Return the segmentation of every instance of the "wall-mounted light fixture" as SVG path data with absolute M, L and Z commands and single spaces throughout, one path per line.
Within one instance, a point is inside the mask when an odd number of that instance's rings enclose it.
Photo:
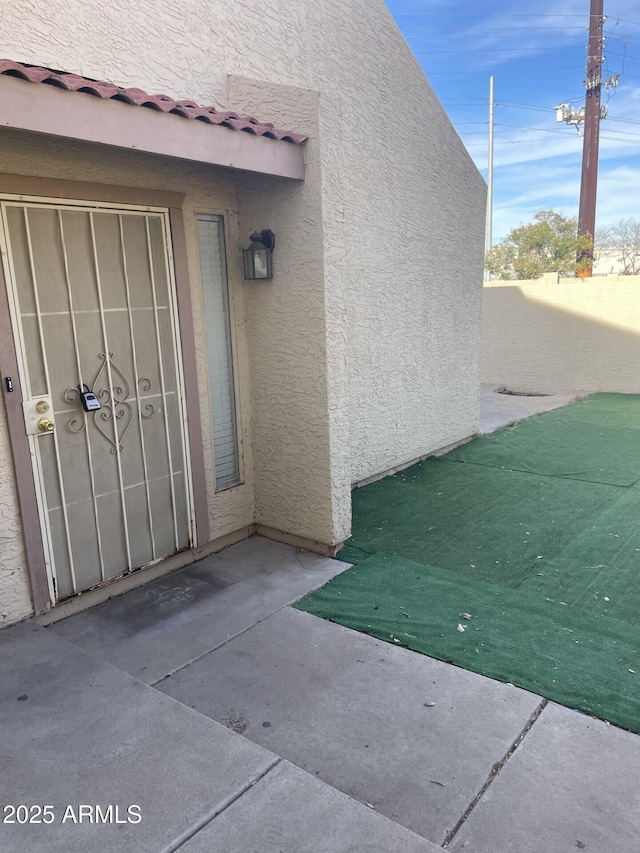
M 251 234 L 250 238 L 252 242 L 249 248 L 243 250 L 244 278 L 248 280 L 254 280 L 258 279 L 263 280 L 273 278 L 272 265 L 272 253 L 275 246 L 275 236 L 271 230 L 265 230 Z

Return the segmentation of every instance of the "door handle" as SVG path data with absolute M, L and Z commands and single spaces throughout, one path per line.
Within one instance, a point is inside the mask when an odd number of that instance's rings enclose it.
M 50 395 L 40 395 L 37 397 L 28 399 L 23 401 L 23 407 L 26 431 L 27 435 L 41 436 L 55 431 L 55 419 L 52 399 Z

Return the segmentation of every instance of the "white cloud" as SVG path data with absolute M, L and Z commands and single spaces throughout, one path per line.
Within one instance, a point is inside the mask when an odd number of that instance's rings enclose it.
M 637 166 L 627 165 L 610 169 L 601 169 L 599 174 L 597 211 L 598 221 L 598 227 L 603 227 L 622 218 L 631 218 L 640 219 L 637 200 L 640 196 L 640 162 Z
M 567 101 L 576 107 L 582 105 L 585 93 L 582 85 L 588 30 L 588 4 L 581 0 L 539 0 L 534 6 L 523 6 L 519 0 L 498 0 L 491 8 L 462 0 L 387 0 L 391 8 L 479 169 L 486 177 L 488 154 L 488 76 L 495 76 L 496 96 L 494 167 L 494 237 L 496 241 L 521 222 L 528 222 L 538 210 L 551 207 L 569 216 L 577 216 L 583 141 L 574 128 L 555 121 L 554 105 Z M 609 102 L 609 118 L 601 124 L 597 221 L 599 227 L 623 217 L 640 217 L 636 210 L 640 189 L 640 121 L 640 87 L 632 77 L 622 75 L 618 89 L 603 95 L 603 103 Z M 605 76 L 621 72 L 625 38 L 631 40 L 626 50 L 626 74 L 639 74 L 640 48 L 640 27 L 628 22 L 638 21 L 637 0 L 617 0 L 614 16 L 607 17 L 604 30 L 611 39 L 605 43 Z
M 535 213 L 542 209 L 553 208 L 568 216 L 577 216 L 580 187 L 580 171 L 560 166 L 536 170 L 520 168 L 509 171 L 509 193 L 495 195 L 493 226 L 494 242 L 498 242 L 513 228 L 522 223 L 530 221 Z M 640 196 L 640 165 L 619 165 L 606 163 L 601 165 L 599 172 L 597 209 L 597 228 L 604 227 L 622 218 L 640 219 L 637 200 Z M 575 172 L 573 177 L 568 173 Z
M 549 120 L 552 114 L 540 112 L 527 114 L 523 111 L 516 120 L 529 130 L 513 130 L 495 137 L 494 160 L 494 242 L 499 241 L 511 228 L 530 220 L 539 209 L 553 208 L 571 216 L 577 215 L 580 188 L 583 140 L 573 129 Z M 640 88 L 626 84 L 610 102 L 610 119 L 603 120 L 601 127 L 597 213 L 597 226 L 602 227 L 623 217 L 638 217 L 638 199 L 640 192 L 640 124 L 617 121 L 616 117 L 635 116 L 640 98 Z M 467 146 L 478 167 L 487 175 L 487 140 L 473 137 L 474 141 Z

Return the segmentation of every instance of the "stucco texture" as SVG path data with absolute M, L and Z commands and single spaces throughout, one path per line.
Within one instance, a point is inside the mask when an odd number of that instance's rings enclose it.
M 485 185 L 381 0 L 321 0 L 315 3 L 280 0 L 267 8 L 256 0 L 233 4 L 187 0 L 179 8 L 165 0 L 135 4 L 117 0 L 105 7 L 96 0 L 73 5 L 54 0 L 44 6 L 32 0 L 4 15 L 9 42 L 2 47 L 8 56 L 115 81 L 257 114 L 285 126 L 301 112 L 279 107 L 276 88 L 270 101 L 258 83 L 254 99 L 248 89 L 241 103 L 233 100 L 228 75 L 318 91 L 318 134 L 327 329 L 327 352 L 332 380 L 340 387 L 338 375 L 348 364 L 348 382 L 331 401 L 331 418 L 349 425 L 348 452 L 336 434 L 331 447 L 341 466 L 348 454 L 349 480 L 356 481 L 474 433 L 477 428 L 479 372 L 478 348 L 480 321 Z M 346 525 L 333 519 L 336 530 Z
M 478 427 L 480 323 L 485 185 L 381 0 L 278 0 L 268 6 L 256 1 L 186 0 L 178 6 L 165 0 L 103 3 L 26 0 L 20 7 L 5 9 L 0 27 L 0 53 L 11 58 L 244 112 L 311 136 L 306 147 L 307 176 L 304 184 L 182 165 L 177 162 L 100 150 L 100 156 L 75 158 L 79 145 L 46 142 L 13 148 L 11 168 L 24 173 L 187 191 L 187 207 L 228 212 L 230 266 L 239 269 L 240 249 L 253 228 L 271 228 L 278 236 L 271 284 L 233 284 L 246 488 L 211 497 L 212 534 L 251 520 L 330 545 L 344 540 L 350 532 L 350 484 L 413 460 L 474 433 Z M 201 386 L 205 388 L 201 324 L 196 289 L 192 290 Z M 187 235 L 192 267 L 197 256 L 191 222 Z M 208 443 L 208 406 L 203 405 L 203 435 Z M 211 482 L 210 451 L 206 445 L 207 475 Z
M 640 361 L 640 277 L 613 277 L 582 280 L 568 279 L 559 282 L 519 281 L 489 284 L 484 287 L 482 354 L 482 380 L 488 384 L 503 385 L 512 390 L 542 393 L 578 390 L 631 393 L 640 393 L 640 376 L 636 367 Z
M 277 87 L 234 76 L 229 79 L 230 96 L 236 104 L 259 103 L 276 117 L 303 127 L 311 135 L 307 148 L 307 169 L 304 183 L 298 184 L 249 176 L 239 181 L 240 222 L 247 235 L 269 221 L 277 234 L 274 280 L 270 284 L 250 283 L 245 287 L 251 368 L 252 427 L 256 478 L 256 517 L 257 523 L 330 545 L 343 541 L 350 532 L 350 487 L 347 462 L 346 371 L 344 357 L 333 340 L 343 321 L 328 309 L 323 238 L 322 195 L 317 94 L 290 87 Z
M 479 402 L 479 348 L 485 185 L 382 2 L 320 3 L 314 8 L 318 53 L 316 59 L 326 77 L 321 98 L 321 138 L 323 149 L 325 271 L 328 305 L 335 306 L 334 317 L 343 314 L 348 380 L 349 446 L 350 479 L 354 483 L 476 433 Z
M 4 400 L 0 394 L 0 627 L 14 622 L 26 617 L 32 612 L 31 593 L 25 565 L 25 556 L 17 498 L 14 469 L 6 419 Z

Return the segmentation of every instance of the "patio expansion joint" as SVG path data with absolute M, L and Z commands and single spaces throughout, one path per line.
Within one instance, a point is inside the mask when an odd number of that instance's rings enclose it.
M 188 829 L 177 839 L 168 846 L 162 849 L 161 853 L 174 853 L 180 849 L 185 843 L 208 825 L 242 797 L 253 787 L 265 778 L 282 760 L 279 756 L 274 756 L 274 758 L 268 766 L 254 778 L 243 786 L 236 792 L 225 799 L 220 803 L 210 812 L 204 815 L 198 822 Z
M 261 617 L 251 624 L 231 635 L 227 636 L 224 640 L 182 664 L 154 681 L 149 683 L 149 686 L 154 688 L 177 673 L 225 646 L 225 645 L 239 637 L 254 627 L 297 601 L 305 595 L 300 595 Z
M 521 744 L 548 704 L 549 700 L 543 698 L 529 718 L 526 724 L 502 759 L 494 764 L 488 777 L 481 789 L 470 803 L 460 819 L 453 828 L 446 833 L 445 838 L 441 846 L 444 850 L 448 847 L 469 817 L 476 806 L 484 796 L 490 786 L 514 753 Z

